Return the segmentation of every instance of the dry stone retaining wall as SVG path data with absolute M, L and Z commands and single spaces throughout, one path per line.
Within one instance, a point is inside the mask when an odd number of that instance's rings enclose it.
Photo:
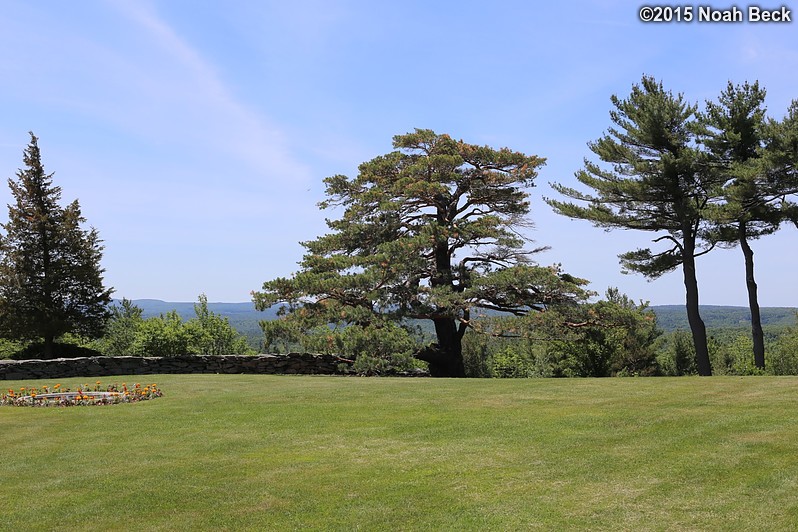
M 347 373 L 339 368 L 342 363 L 340 358 L 330 355 L 299 353 L 292 353 L 285 355 L 268 354 L 253 356 L 240 355 L 220 356 L 131 357 L 99 357 L 41 360 L 0 360 L 0 380 L 45 379 L 55 379 L 71 377 L 87 377 L 119 375 L 215 373 L 240 374 L 336 374 Z

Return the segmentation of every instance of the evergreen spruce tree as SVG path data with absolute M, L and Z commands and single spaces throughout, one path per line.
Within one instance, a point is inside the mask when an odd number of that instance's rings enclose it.
M 24 168 L 17 171 L 17 179 L 8 181 L 14 200 L 9 209 L 8 221 L 0 226 L 4 230 L 0 237 L 0 331 L 5 338 L 43 342 L 43 357 L 48 358 L 55 356 L 54 347 L 56 339 L 67 332 L 90 338 L 101 336 L 109 314 L 108 306 L 112 289 L 104 288 L 101 264 L 103 246 L 96 229 L 83 230 L 81 226 L 85 222 L 77 199 L 64 208 L 60 206 L 61 188 L 53 185 L 52 174 L 45 174 L 36 137 L 31 133 L 31 142 L 24 151 Z

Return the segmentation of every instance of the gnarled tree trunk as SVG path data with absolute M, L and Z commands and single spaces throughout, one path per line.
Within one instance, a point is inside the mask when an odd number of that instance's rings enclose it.
M 419 359 L 425 361 L 429 364 L 429 369 L 431 377 L 465 377 L 464 363 L 462 353 L 461 333 L 452 319 L 435 319 L 434 321 L 438 342 L 422 349 L 415 356 Z

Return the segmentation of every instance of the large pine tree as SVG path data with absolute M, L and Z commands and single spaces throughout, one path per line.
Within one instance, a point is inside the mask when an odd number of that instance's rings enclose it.
M 0 226 L 4 230 L 0 237 L 0 332 L 7 338 L 43 342 L 43 357 L 53 357 L 56 338 L 68 332 L 91 338 L 101 336 L 108 317 L 108 307 L 112 290 L 104 287 L 101 264 L 103 246 L 95 228 L 85 230 L 80 226 L 85 223 L 77 199 L 64 208 L 60 204 L 61 188 L 53 185 L 52 174 L 46 174 L 42 165 L 36 136 L 31 133 L 31 142 L 24 151 L 24 166 L 8 183 L 15 201 L 9 207 L 8 221 Z
M 416 353 L 416 357 L 429 363 L 432 376 L 461 377 L 465 375 L 461 340 L 477 318 L 474 309 L 486 309 L 516 315 L 545 310 L 552 305 L 583 299 L 587 295 L 580 286 L 586 282 L 561 272 L 558 267 L 541 267 L 532 262 L 525 240 L 518 232 L 530 210 L 527 192 L 544 160 L 517 152 L 469 144 L 429 130 L 420 130 L 393 138 L 395 151 L 362 164 L 354 180 L 340 174 L 326 179 L 328 199 L 320 204 L 322 208 L 339 207 L 344 211 L 340 219 L 327 221 L 332 232 L 302 245 L 308 250 L 295 276 L 264 282 L 263 291 L 252 294 L 260 311 L 276 303 L 286 303 L 284 320 L 305 329 L 318 325 L 337 324 L 382 327 L 386 320 L 431 320 L 438 341 Z

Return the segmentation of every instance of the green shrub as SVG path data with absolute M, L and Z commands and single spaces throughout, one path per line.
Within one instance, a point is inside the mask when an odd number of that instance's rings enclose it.
M 508 346 L 492 355 L 491 360 L 491 373 L 493 377 L 500 378 L 526 378 L 539 376 L 536 371 L 536 366 L 534 358 L 528 351 Z
M 491 355 L 491 346 L 499 341 L 496 339 L 492 339 L 486 335 L 469 331 L 464 336 L 462 340 L 462 352 L 466 377 L 479 378 L 488 378 L 493 376 L 492 372 Z
M 798 375 L 798 329 L 792 329 L 777 340 L 766 355 L 766 368 L 768 372 L 774 375 Z
M 20 342 L 0 338 L 0 359 L 9 359 L 25 347 Z
M 657 343 L 658 351 L 657 360 L 663 374 L 671 376 L 694 375 L 697 371 L 694 344 L 690 333 L 683 330 L 677 330 L 660 338 Z
M 185 323 L 175 310 L 164 315 L 143 319 L 142 310 L 126 299 L 122 300 L 121 306 L 112 305 L 111 316 L 104 337 L 93 344 L 106 356 L 122 356 L 126 355 L 162 357 L 192 354 L 199 355 L 254 354 L 253 349 L 248 346 L 246 338 L 241 335 L 230 325 L 229 320 L 214 313 L 209 310 L 206 295 L 200 294 L 198 303 L 194 307 L 196 316 Z

